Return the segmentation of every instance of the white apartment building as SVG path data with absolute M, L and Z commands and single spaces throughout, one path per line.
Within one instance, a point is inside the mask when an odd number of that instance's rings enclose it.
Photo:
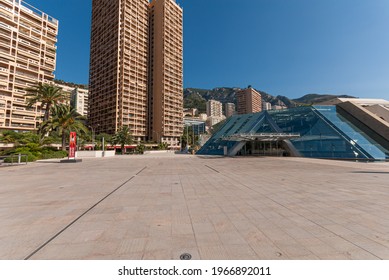
M 222 103 L 218 101 L 214 100 L 208 100 L 206 104 L 206 113 L 208 117 L 220 117 L 223 115 L 222 112 Z
M 89 90 L 87 89 L 78 88 L 74 88 L 71 93 L 71 104 L 76 110 L 79 114 L 86 117 L 88 114 L 88 102 Z

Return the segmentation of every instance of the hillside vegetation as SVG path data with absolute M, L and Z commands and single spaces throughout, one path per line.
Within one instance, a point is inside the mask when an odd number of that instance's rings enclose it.
M 223 103 L 236 103 L 236 92 L 242 89 L 240 88 L 217 87 L 219 88 L 210 89 L 188 88 L 184 89 L 184 108 L 198 108 L 200 113 L 204 113 L 206 110 L 206 102 L 211 99 L 219 101 Z M 256 89 L 262 96 L 263 100 L 272 104 L 273 105 L 278 105 L 285 106 L 288 108 L 292 108 L 298 106 L 307 105 L 311 105 L 323 102 L 337 97 L 350 98 L 355 98 L 347 95 L 313 94 L 307 94 L 300 98 L 296 99 L 289 99 L 288 97 L 279 95 L 275 96 L 260 90 Z

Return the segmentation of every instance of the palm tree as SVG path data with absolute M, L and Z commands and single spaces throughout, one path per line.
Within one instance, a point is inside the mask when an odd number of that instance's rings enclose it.
M 60 87 L 54 85 L 41 83 L 37 83 L 37 84 L 31 87 L 26 89 L 27 93 L 26 96 L 31 98 L 27 98 L 27 106 L 30 107 L 34 106 L 35 104 L 39 102 L 42 104 L 42 108 L 45 112 L 43 119 L 43 121 L 48 121 L 50 116 L 51 108 L 56 105 L 65 100 L 65 94 Z
M 43 123 L 42 127 L 43 131 L 49 132 L 47 131 L 57 130 L 61 136 L 62 140 L 62 150 L 65 151 L 66 149 L 66 136 L 72 131 L 79 133 L 83 133 L 88 134 L 88 128 L 84 125 L 83 120 L 84 122 L 84 117 L 77 113 L 75 108 L 72 108 L 67 105 L 61 104 L 51 107 L 52 118 L 49 120 Z
M 112 142 L 115 144 L 119 144 L 121 145 L 121 149 L 123 155 L 124 153 L 124 148 L 125 144 L 131 144 L 133 143 L 133 139 L 131 133 L 128 126 L 123 126 L 125 127 L 121 127 L 112 138 Z

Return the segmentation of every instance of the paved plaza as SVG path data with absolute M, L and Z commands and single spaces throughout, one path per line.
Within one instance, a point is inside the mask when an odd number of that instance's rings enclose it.
M 113 158 L 85 159 L 80 163 L 58 163 L 52 160 L 20 166 L 0 168 L 0 259 L 179 259 L 181 254 L 188 253 L 195 259 L 281 259 L 389 259 L 389 163 L 365 163 L 293 158 L 248 157 L 242 158 L 202 157 L 189 155 L 159 155 L 119 156 Z

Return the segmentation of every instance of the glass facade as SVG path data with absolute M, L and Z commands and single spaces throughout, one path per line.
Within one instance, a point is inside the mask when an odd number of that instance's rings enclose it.
M 198 152 L 198 154 L 223 155 L 225 151 L 224 147 L 226 145 L 228 152 L 241 147 L 241 149 L 229 155 L 250 154 L 272 154 L 277 155 L 288 154 L 282 151 L 282 147 L 287 147 L 284 140 L 263 141 L 253 140 L 240 140 L 232 141 L 228 139 L 228 136 L 243 134 L 250 134 L 254 135 L 262 133 L 290 133 L 299 134 L 300 137 L 289 140 L 295 150 L 303 157 L 345 159 L 384 160 L 389 158 L 389 152 L 373 140 L 365 133 L 357 127 L 337 113 L 335 106 L 308 106 L 306 107 L 300 107 L 284 110 L 277 110 L 253 114 L 241 115 L 235 115 L 228 119 L 225 123 Z

